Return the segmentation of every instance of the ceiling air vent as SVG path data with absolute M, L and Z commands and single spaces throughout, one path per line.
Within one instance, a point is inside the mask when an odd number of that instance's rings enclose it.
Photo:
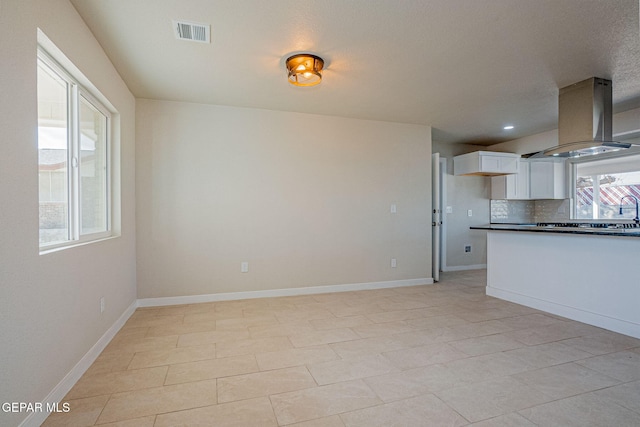
M 210 43 L 210 25 L 196 23 L 183 21 L 173 21 L 174 31 L 177 39 L 205 43 Z

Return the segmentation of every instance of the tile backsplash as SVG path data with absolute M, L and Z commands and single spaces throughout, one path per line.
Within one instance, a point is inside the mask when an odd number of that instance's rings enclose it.
M 571 220 L 571 210 L 570 199 L 563 199 L 561 200 L 538 200 L 534 201 L 535 205 L 535 222 L 561 222 Z
M 524 200 L 491 200 L 491 223 L 530 223 L 535 222 L 535 206 L 534 201 Z
M 570 199 L 562 199 L 560 200 L 491 200 L 491 223 L 527 223 L 550 222 L 558 222 L 565 221 L 570 219 Z

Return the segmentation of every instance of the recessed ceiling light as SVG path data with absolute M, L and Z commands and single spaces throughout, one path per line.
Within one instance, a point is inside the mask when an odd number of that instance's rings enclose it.
M 505 130 L 510 130 L 514 129 L 514 126 L 512 125 L 507 125 L 502 128 Z

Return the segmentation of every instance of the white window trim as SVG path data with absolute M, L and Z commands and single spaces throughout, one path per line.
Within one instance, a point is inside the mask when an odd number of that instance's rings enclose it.
M 601 154 L 597 156 L 587 156 L 569 160 L 570 180 L 570 198 L 573 200 L 571 212 L 571 216 L 574 220 L 578 215 L 578 208 L 576 198 L 576 194 L 577 190 L 576 186 L 576 182 L 578 174 L 578 165 L 588 163 L 599 162 L 608 160 L 612 162 L 612 163 L 618 160 L 622 163 L 626 163 L 626 160 L 631 157 L 640 155 L 640 148 L 634 147 L 622 152 L 616 152 L 605 154 Z M 599 183 L 594 177 L 594 198 L 598 198 L 597 202 L 599 206 L 600 202 L 599 197 L 599 189 L 596 195 L 596 188 L 599 188 Z M 594 210 L 593 217 L 592 219 L 599 219 L 599 208 Z M 594 199 L 594 205 L 597 201 Z
M 42 45 L 38 44 L 37 53 L 38 60 L 43 62 L 71 85 L 68 94 L 68 117 L 78 117 L 80 97 L 85 98 L 89 103 L 106 117 L 106 146 L 105 150 L 106 172 L 105 178 L 106 182 L 105 194 L 106 212 L 106 231 L 87 234 L 81 234 L 80 197 L 79 160 L 80 156 L 79 135 L 79 120 L 70 120 L 67 129 L 70 140 L 68 144 L 68 163 L 72 168 L 73 172 L 69 174 L 68 185 L 69 203 L 69 240 L 63 242 L 39 243 L 40 255 L 93 242 L 100 241 L 114 237 L 113 229 L 112 172 L 112 128 L 113 124 L 112 113 L 96 96 L 83 85 L 54 58 L 47 51 Z

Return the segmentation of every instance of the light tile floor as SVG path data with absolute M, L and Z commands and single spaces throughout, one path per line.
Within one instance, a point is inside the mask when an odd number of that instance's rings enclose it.
M 442 274 L 442 281 L 434 285 L 365 291 L 234 301 L 138 309 L 64 400 L 72 407 L 68 414 L 51 414 L 44 426 L 286 426 L 326 427 L 377 426 L 640 426 L 640 340 L 485 296 L 485 270 Z

